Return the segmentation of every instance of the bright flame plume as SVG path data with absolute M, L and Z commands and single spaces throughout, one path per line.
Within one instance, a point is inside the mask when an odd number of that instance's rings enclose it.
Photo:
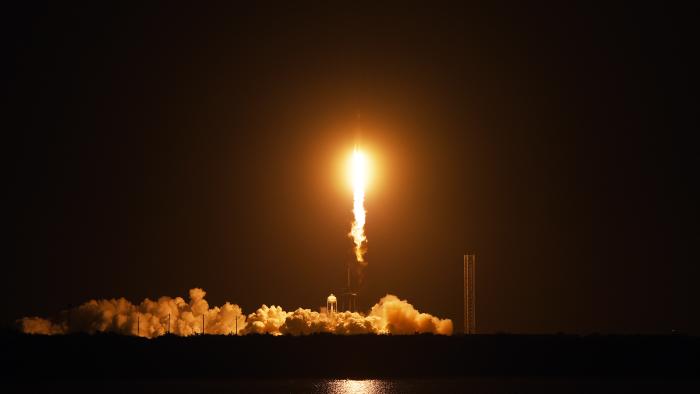
M 365 251 L 364 245 L 367 240 L 365 235 L 364 228 L 366 220 L 366 212 L 364 207 L 365 191 L 367 183 L 368 173 L 368 165 L 366 156 L 363 152 L 355 148 L 352 154 L 350 172 L 353 190 L 354 203 L 353 208 L 354 220 L 349 235 L 352 237 L 355 244 L 355 254 L 358 262 L 364 262 L 363 255 Z

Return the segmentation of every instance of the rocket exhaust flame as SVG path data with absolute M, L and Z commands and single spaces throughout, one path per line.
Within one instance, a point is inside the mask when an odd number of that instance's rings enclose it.
M 18 327 L 24 333 L 49 335 L 82 332 L 92 333 L 108 332 L 152 338 L 167 334 L 182 336 L 200 334 L 239 335 L 244 334 L 305 335 L 317 333 L 352 334 L 403 334 L 428 333 L 451 335 L 454 329 L 451 319 L 441 319 L 426 313 L 421 313 L 405 300 L 389 294 L 379 300 L 367 314 L 351 310 L 339 312 L 334 307 L 329 313 L 325 311 L 316 312 L 309 309 L 299 308 L 292 312 L 284 311 L 281 307 L 264 305 L 246 318 L 239 306 L 226 302 L 223 306 L 210 308 L 204 297 L 206 293 L 201 288 L 192 288 L 189 293 L 189 303 L 180 297 L 161 297 L 156 301 L 146 299 L 139 304 L 133 304 L 123 298 L 104 300 L 91 300 L 78 307 L 62 312 L 56 318 L 25 317 L 17 321 Z M 364 201 L 369 172 L 368 160 L 364 153 L 356 148 L 351 156 L 350 174 L 353 190 L 353 210 L 354 218 L 349 236 L 353 239 L 356 258 L 360 270 L 366 265 L 363 256 L 366 250 L 365 222 L 366 216 Z M 350 291 L 350 270 L 348 266 L 348 291 Z M 332 295 L 329 299 L 337 307 L 336 298 Z
M 363 152 L 356 148 L 353 152 L 351 159 L 350 173 L 353 190 L 353 210 L 354 220 L 349 234 L 353 239 L 355 246 L 355 252 L 356 258 L 359 263 L 364 263 L 363 255 L 365 252 L 365 246 L 367 239 L 365 235 L 364 228 L 366 220 L 366 212 L 364 207 L 365 191 L 368 174 L 368 166 L 366 157 Z
M 25 317 L 16 321 L 23 333 L 49 335 L 79 332 L 108 332 L 152 338 L 168 333 L 181 336 L 200 334 L 239 335 L 244 334 L 303 335 L 318 333 L 351 334 L 399 334 L 432 333 L 450 336 L 454 329 L 451 319 L 441 319 L 426 313 L 421 313 L 405 300 L 389 294 L 379 300 L 367 314 L 349 310 L 340 313 L 334 308 L 328 313 L 299 308 L 292 312 L 284 311 L 281 307 L 264 305 L 246 318 L 239 306 L 226 302 L 223 306 L 210 308 L 204 297 L 206 293 L 201 288 L 192 288 L 189 294 L 189 303 L 180 297 L 162 297 L 155 301 L 147 299 L 139 304 L 133 304 L 123 298 L 104 300 L 92 300 L 78 307 L 62 312 L 57 318 Z M 364 201 L 369 172 L 368 160 L 364 153 L 356 148 L 351 156 L 350 174 L 353 190 L 353 210 L 354 218 L 349 236 L 353 239 L 356 258 L 360 270 L 366 265 L 363 256 L 366 250 L 365 222 L 366 216 Z M 350 268 L 348 268 L 348 292 L 350 287 Z M 337 298 L 333 296 L 328 299 L 335 304 Z

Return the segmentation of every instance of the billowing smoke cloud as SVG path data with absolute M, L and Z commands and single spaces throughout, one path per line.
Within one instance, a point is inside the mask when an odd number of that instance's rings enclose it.
M 245 325 L 245 318 L 240 307 L 227 302 L 223 306 L 210 308 L 208 303 L 204 298 L 206 292 L 198 287 L 189 291 L 189 303 L 180 298 L 161 297 L 156 301 L 146 299 L 136 306 L 123 298 L 104 300 L 92 300 L 78 307 L 62 312 L 58 318 L 52 320 L 35 317 L 25 317 L 19 321 L 22 332 L 36 334 L 61 334 L 77 332 L 95 333 L 100 332 L 109 332 L 130 335 L 137 335 L 151 338 L 166 334 L 169 326 L 171 334 L 187 336 L 202 332 L 202 324 L 206 334 L 229 334 L 235 332 L 237 319 L 239 333 Z
M 442 319 L 417 311 L 411 304 L 392 295 L 385 296 L 374 306 L 366 316 L 356 312 L 339 312 L 331 315 L 300 308 L 292 312 L 286 312 L 281 307 L 264 305 L 245 319 L 240 307 L 227 302 L 221 307 L 210 308 L 204 297 L 206 293 L 201 288 L 190 289 L 190 299 L 187 303 L 181 298 L 162 297 L 155 301 L 147 299 L 136 306 L 123 298 L 97 301 L 92 300 L 76 308 L 62 312 L 58 318 L 52 320 L 35 317 L 26 317 L 19 320 L 21 330 L 26 333 L 51 335 L 78 332 L 110 332 L 128 335 L 138 335 L 151 338 L 168 333 L 168 319 L 170 319 L 170 332 L 176 335 L 187 336 L 201 333 L 203 320 L 206 334 L 233 334 L 236 329 L 236 319 L 239 334 L 306 335 L 316 333 L 355 334 L 401 334 L 430 333 L 451 335 L 453 331 L 452 320 Z
M 254 313 L 249 315 L 244 333 L 267 333 L 277 335 L 283 334 L 302 335 L 317 333 L 356 334 L 372 333 L 377 334 L 399 334 L 432 333 L 446 335 L 451 335 L 453 331 L 452 321 L 448 319 L 440 319 L 425 313 L 421 313 L 405 300 L 401 300 L 393 295 L 387 295 L 374 305 L 367 316 L 354 312 L 341 312 L 331 315 L 300 308 L 292 312 L 284 312 L 281 307 L 268 307 L 264 305 Z

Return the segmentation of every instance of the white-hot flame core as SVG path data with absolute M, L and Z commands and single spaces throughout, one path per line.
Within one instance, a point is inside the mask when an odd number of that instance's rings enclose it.
M 354 200 L 353 207 L 354 220 L 352 224 L 350 235 L 355 243 L 355 253 L 358 262 L 363 262 L 363 254 L 364 252 L 363 245 L 366 241 L 366 237 L 364 232 L 364 228 L 366 220 L 366 212 L 364 207 L 365 191 L 367 182 L 368 170 L 368 165 L 366 157 L 363 152 L 356 149 L 353 152 L 351 160 L 351 178 L 353 190 L 353 196 Z

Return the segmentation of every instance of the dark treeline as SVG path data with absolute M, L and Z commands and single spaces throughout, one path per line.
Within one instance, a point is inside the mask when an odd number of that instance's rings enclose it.
M 10 380 L 17 379 L 157 379 L 282 378 L 351 378 L 513 376 L 561 377 L 695 379 L 699 376 L 700 338 L 689 336 L 630 336 L 512 335 L 435 336 L 431 335 L 393 336 L 362 335 L 358 336 L 317 335 L 296 337 L 248 336 L 243 337 L 227 336 L 161 337 L 153 340 L 107 334 L 93 335 L 39 336 L 4 332 L 2 339 L 3 377 Z

